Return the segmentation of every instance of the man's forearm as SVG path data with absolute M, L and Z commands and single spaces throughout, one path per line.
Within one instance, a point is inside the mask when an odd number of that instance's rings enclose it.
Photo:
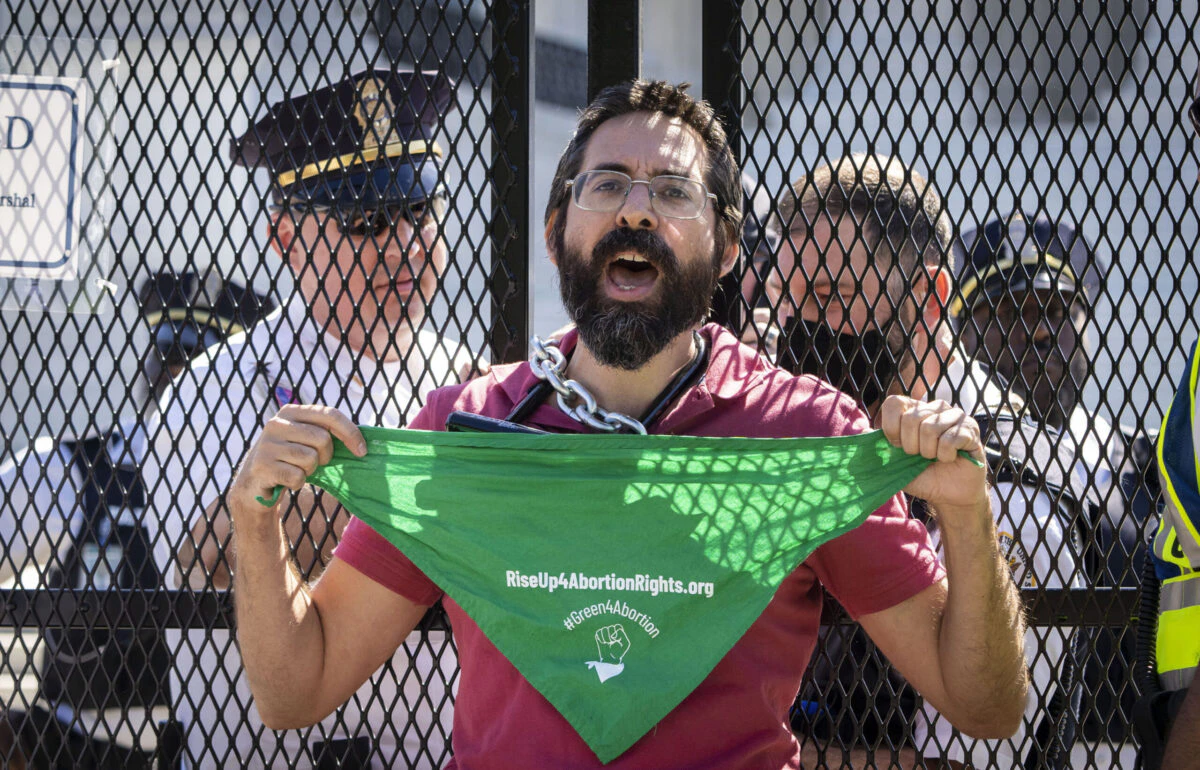
M 310 694 L 317 691 L 323 672 L 324 642 L 320 618 L 306 585 L 295 569 L 280 521 L 256 511 L 240 516 L 233 510 L 234 546 L 238 554 L 238 566 L 234 573 L 234 592 L 238 640 L 247 677 L 264 723 L 275 729 L 305 726 L 324 715 L 305 714 L 304 704 L 311 702 Z
M 283 520 L 287 541 L 295 551 L 295 562 L 307 580 L 315 582 L 330 559 L 342 531 L 349 520 L 349 515 L 336 501 L 332 503 L 314 487 L 308 486 L 294 494 Z M 236 551 L 229 547 L 231 527 L 230 518 L 223 500 L 218 500 L 209 506 L 204 517 L 193 526 L 190 539 L 185 538 L 179 552 L 179 563 L 183 569 L 185 582 L 198 590 L 209 586 L 218 590 L 231 588 L 231 571 L 236 570 Z
M 1024 710 L 1027 688 L 1027 671 L 1023 651 L 1025 627 L 1019 595 L 1011 579 L 1007 563 L 999 551 L 997 534 L 987 495 L 974 511 L 954 511 L 952 516 L 938 515 L 939 522 L 955 522 L 941 528 L 948 579 L 947 599 L 939 635 L 939 656 L 947 695 L 953 700 L 954 725 L 974 737 L 1008 737 L 1017 729 Z
M 1200 668 L 1198 668 L 1184 700 L 1170 730 L 1168 741 L 1161 766 L 1161 770 L 1200 770 Z

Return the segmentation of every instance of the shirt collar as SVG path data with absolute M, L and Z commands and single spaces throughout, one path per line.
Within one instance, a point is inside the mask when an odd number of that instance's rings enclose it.
M 705 373 L 698 383 L 678 397 L 660 419 L 655 432 L 669 432 L 673 426 L 711 409 L 719 402 L 740 398 L 760 383 L 775 368 L 767 359 L 739 341 L 732 333 L 717 324 L 710 323 L 699 329 L 709 346 L 709 360 Z M 511 402 L 517 405 L 540 381 L 526 362 L 493 368 L 492 375 Z M 580 424 L 562 412 L 551 394 L 533 413 L 527 423 L 534 423 L 548 428 L 580 431 Z M 561 338 L 560 349 L 569 355 L 579 340 L 577 330 L 572 329 Z

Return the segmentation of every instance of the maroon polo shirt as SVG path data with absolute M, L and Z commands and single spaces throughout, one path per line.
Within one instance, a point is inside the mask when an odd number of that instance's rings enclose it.
M 393 546 L 356 518 L 348 525 L 336 556 L 396 593 L 425 606 L 443 598 L 458 649 L 461 672 L 452 739 L 455 756 L 449 767 L 464 770 L 487 768 L 606 768 L 658 770 L 662 768 L 799 768 L 799 747 L 788 726 L 788 715 L 816 641 L 825 588 L 855 617 L 893 607 L 937 582 L 944 573 L 923 525 L 911 518 L 899 494 L 857 528 L 817 549 L 783 581 L 767 608 L 696 689 L 629 750 L 604 767 L 564 718 L 524 679 L 456 603 Z M 837 436 L 870 430 L 868 419 L 847 396 L 812 376 L 793 376 L 772 365 L 719 326 L 709 324 L 701 330 L 711 347 L 705 377 L 669 408 L 651 432 L 704 436 L 787 437 Z M 441 431 L 448 413 L 456 409 L 503 419 L 537 382 L 527 363 L 494 367 L 488 376 L 433 392 L 410 428 Z M 554 432 L 590 432 L 560 411 L 551 397 L 525 423 Z M 564 352 L 575 346 L 574 332 L 562 340 Z

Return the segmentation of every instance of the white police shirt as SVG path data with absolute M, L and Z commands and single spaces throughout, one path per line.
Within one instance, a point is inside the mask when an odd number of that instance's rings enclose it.
M 83 496 L 90 483 L 72 457 L 68 441 L 44 435 L 0 465 L 0 588 L 45 589 L 52 569 L 59 566 L 85 522 Z M 165 721 L 170 714 L 165 706 L 74 710 L 68 703 L 38 703 L 54 712 L 60 721 L 78 733 L 92 735 L 124 748 L 154 751 L 158 738 L 152 724 Z M 105 451 L 113 468 L 137 471 L 147 452 L 147 429 L 141 420 L 125 420 L 107 432 Z M 109 555 L 87 564 L 90 587 L 100 590 L 108 587 L 115 576 L 105 568 L 120 558 Z M 0 686 L 34 702 L 38 691 L 35 685 L 6 676 Z M 115 521 L 123 525 L 148 524 L 141 509 L 124 508 L 114 512 Z M 9 629 L 0 642 L 0 647 L 19 654 L 23 646 L 13 646 Z M 10 660 L 11 670 L 18 671 L 24 666 L 20 660 Z M 37 637 L 29 633 L 26 642 L 32 644 Z M 147 414 L 146 420 L 152 427 L 155 418 Z
M 399 428 L 415 415 L 430 390 L 455 382 L 470 357 L 462 346 L 429 331 L 419 331 L 406 362 L 375 363 L 319 329 L 299 297 L 248 331 L 211 350 L 178 377 L 163 401 L 162 428 L 154 438 L 154 451 L 161 466 L 162 484 L 148 467 L 146 480 L 165 535 L 155 543 L 155 559 L 172 586 L 181 584 L 175 551 L 209 505 L 230 485 L 235 469 L 266 421 L 285 403 L 322 404 L 341 410 L 357 423 Z M 297 767 L 310 767 L 314 758 L 302 745 L 364 736 L 373 742 L 377 761 L 396 767 L 438 767 L 452 726 L 452 700 L 457 683 L 457 657 L 445 631 L 430 632 L 427 646 L 416 632 L 392 660 L 330 718 L 308 730 L 274 732 L 264 727 L 252 701 L 232 634 L 224 630 L 168 631 L 168 645 L 176 651 L 172 681 L 177 716 L 186 731 L 185 765 L 196 767 L 273 767 L 295 762 Z M 422 733 L 431 731 L 427 754 L 419 754 L 420 738 L 413 729 L 399 737 L 409 712 Z
M 1011 738 L 1003 740 L 975 740 L 959 732 L 927 702 L 917 714 L 913 728 L 913 738 L 919 757 L 951 759 L 976 767 L 1022 767 L 1025 758 L 1034 748 L 1034 731 L 1045 715 L 1045 708 L 1056 689 L 1059 668 L 1068 649 L 1071 627 L 1028 629 L 1024 640 L 1025 656 L 1032 677 L 1021 727 Z M 991 505 L 996 521 L 1002 555 L 1007 556 L 1014 580 L 1019 588 L 1081 588 L 1083 583 L 1076 571 L 1076 556 L 1062 545 L 1067 533 L 1050 497 L 1044 491 L 1011 482 L 994 484 L 990 489 Z M 970 415 L 1019 404 L 1009 404 L 1010 394 L 1006 394 L 984 368 L 974 362 L 966 365 L 960 351 L 954 352 L 934 396 L 958 404 Z M 933 542 L 940 552 L 940 537 L 934 532 Z M 1039 648 L 1039 634 L 1043 641 Z
M 1079 448 L 1073 470 L 1077 480 L 1086 487 L 1094 489 L 1099 499 L 1105 500 L 1115 481 L 1115 468 L 1120 455 L 1116 450 L 1119 431 L 1106 419 L 1077 405 L 1069 416 L 1066 431 L 1073 444 Z

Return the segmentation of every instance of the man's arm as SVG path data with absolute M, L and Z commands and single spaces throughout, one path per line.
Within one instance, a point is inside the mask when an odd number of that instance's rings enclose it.
M 1172 725 L 1160 770 L 1200 770 L 1200 667 L 1198 667 L 1183 703 Z
M 332 553 L 350 516 L 337 502 L 310 485 L 284 497 L 282 521 L 287 541 L 294 550 L 296 563 L 308 579 L 315 581 L 332 558 Z M 179 551 L 180 563 L 192 586 L 199 589 L 209 585 L 217 590 L 231 587 L 231 570 L 236 569 L 237 548 L 232 548 L 230 515 L 222 500 L 218 499 L 208 505 L 204 515 L 193 524 L 189 538 L 185 537 Z
M 957 455 L 963 449 L 982 463 L 984 457 L 977 424 L 961 411 L 942 402 L 925 403 L 894 395 L 886 400 L 880 414 L 880 425 L 891 442 L 910 453 L 937 460 L 904 490 L 927 502 L 938 521 L 948 578 L 894 607 L 861 617 L 859 622 L 892 663 L 936 709 L 961 731 L 978 738 L 1007 738 L 1019 728 L 1029 684 L 1023 651 L 1024 622 L 1019 597 L 1000 549 L 986 485 L 986 470 Z
M 427 608 L 401 597 L 336 559 L 314 587 L 304 582 L 293 565 L 287 537 L 280 520 L 282 501 L 269 509 L 256 499 L 270 497 L 277 485 L 300 490 L 309 474 L 331 457 L 334 435 L 361 457 L 366 445 L 356 426 L 344 416 L 331 408 L 289 405 L 272 418 L 246 456 L 227 496 L 240 559 L 234 580 L 238 638 L 247 677 L 264 724 L 276 730 L 302 727 L 318 722 L 351 696 L 395 651 L 420 620 Z

